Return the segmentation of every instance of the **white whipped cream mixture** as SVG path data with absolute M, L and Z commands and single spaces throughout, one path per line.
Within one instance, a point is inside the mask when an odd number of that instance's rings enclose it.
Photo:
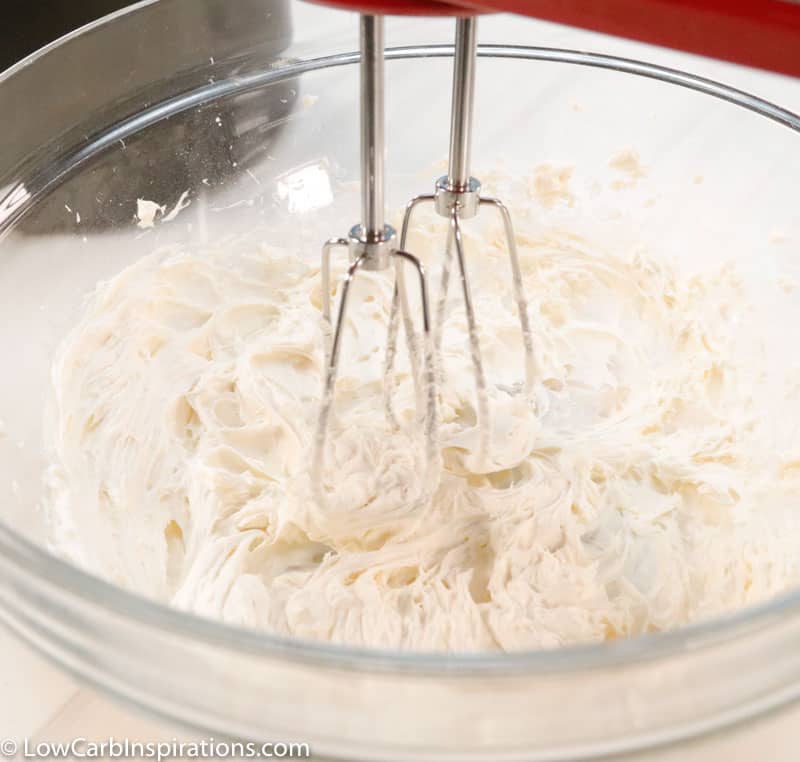
M 491 464 L 476 461 L 475 392 L 459 289 L 451 287 L 443 339 L 443 382 L 439 397 L 442 466 L 439 487 L 428 506 L 412 506 L 424 466 L 419 438 L 388 426 L 382 409 L 383 359 L 393 283 L 391 273 L 363 273 L 354 291 L 339 377 L 325 476 L 331 503 L 323 508 L 312 500 L 309 466 L 323 380 L 318 251 L 298 252 L 257 235 L 233 238 L 202 248 L 166 248 L 142 259 L 99 287 L 54 360 L 49 439 L 53 452 L 47 502 L 55 548 L 83 567 L 125 588 L 203 615 L 283 634 L 365 646 L 442 650 L 523 649 L 611 639 L 672 628 L 769 597 L 800 581 L 800 461 L 778 451 L 761 403 L 771 388 L 744 280 L 731 263 L 691 274 L 637 251 L 604 251 L 573 233 L 517 230 L 535 344 L 538 376 L 532 400 L 514 392 L 522 377 L 522 346 L 501 226 L 492 219 L 466 239 L 492 411 Z M 435 293 L 443 238 L 428 220 L 410 247 L 425 261 Z M 414 420 L 414 389 L 401 341 L 395 409 L 409 426 Z M 561 199 L 567 177 L 538 183 Z M 337 289 L 345 266 L 343 253 L 332 281 Z

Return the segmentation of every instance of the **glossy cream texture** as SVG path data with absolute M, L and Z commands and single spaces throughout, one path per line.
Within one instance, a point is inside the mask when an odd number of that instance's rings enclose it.
M 522 375 L 521 341 L 501 227 L 491 222 L 466 238 L 481 339 L 489 380 L 492 422 L 490 462 L 480 461 L 465 319 L 456 288 L 451 288 L 443 337 L 439 485 L 429 505 L 413 507 L 425 463 L 414 427 L 414 393 L 401 341 L 395 406 L 408 429 L 393 431 L 382 416 L 383 356 L 392 282 L 388 274 L 364 273 L 355 291 L 344 347 L 325 473 L 328 506 L 313 501 L 308 470 L 321 389 L 320 277 L 315 252 L 297 253 L 256 234 L 189 250 L 171 247 L 147 256 L 98 288 L 55 358 L 49 438 L 53 455 L 46 502 L 55 548 L 92 572 L 129 589 L 210 617 L 294 636 L 376 647 L 448 650 L 523 649 L 602 640 L 667 629 L 764 599 L 799 582 L 798 461 L 778 445 L 764 402 L 787 392 L 765 361 L 764 333 L 755 320 L 751 295 L 732 264 L 678 272 L 664 259 L 631 249 L 604 250 L 574 234 L 519 225 L 518 241 L 536 348 L 537 379 L 531 400 L 517 392 Z M 427 262 L 435 295 L 442 235 L 428 221 L 412 246 Z M 335 265 L 338 285 L 345 261 Z

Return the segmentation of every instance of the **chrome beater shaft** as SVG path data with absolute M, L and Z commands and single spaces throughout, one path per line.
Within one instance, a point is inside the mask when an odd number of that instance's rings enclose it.
M 536 369 L 530 322 L 511 217 L 507 208 L 499 198 L 481 197 L 481 182 L 470 174 L 470 158 L 474 109 L 475 75 L 477 59 L 477 19 L 473 17 L 457 18 L 456 25 L 448 174 L 435 182 L 434 193 L 415 196 L 407 205 L 401 229 L 400 249 L 405 247 L 414 211 L 423 204 L 431 203 L 438 214 L 450 220 L 437 304 L 434 332 L 435 355 L 439 360 L 453 251 L 455 251 L 463 301 L 466 314 L 470 353 L 476 388 L 480 460 L 485 461 L 490 445 L 490 414 L 486 376 L 479 339 L 474 307 L 466 266 L 461 222 L 477 216 L 481 208 L 490 207 L 499 213 L 503 225 L 510 262 L 514 293 L 523 341 L 525 370 L 524 394 L 531 395 Z M 406 311 L 402 290 L 396 287 L 390 315 L 390 331 L 397 331 L 398 313 Z M 392 416 L 392 400 L 393 356 L 387 355 L 387 382 L 384 402 L 388 415 Z
M 423 266 L 417 258 L 397 245 L 396 231 L 384 222 L 384 146 L 385 142 L 384 113 L 384 53 L 383 20 L 382 16 L 362 15 L 360 19 L 360 117 L 362 222 L 352 227 L 347 237 L 330 239 L 323 246 L 321 262 L 322 314 L 325 331 L 325 371 L 322 401 L 312 456 L 312 477 L 316 498 L 323 506 L 326 502 L 323 481 L 326 449 L 351 285 L 360 270 L 378 271 L 395 265 L 395 294 L 401 307 L 414 382 L 416 387 L 417 415 L 424 436 L 426 463 L 436 463 L 436 398 L 433 341 L 426 278 Z M 423 373 L 420 378 L 419 347 L 408 305 L 403 269 L 404 264 L 411 265 L 417 274 L 420 294 L 422 325 Z M 342 283 L 335 325 L 331 323 L 330 269 L 332 252 L 338 247 L 347 248 L 351 264 Z M 397 328 L 390 330 L 387 355 L 395 356 Z M 423 484 L 419 496 L 423 496 L 427 485 Z

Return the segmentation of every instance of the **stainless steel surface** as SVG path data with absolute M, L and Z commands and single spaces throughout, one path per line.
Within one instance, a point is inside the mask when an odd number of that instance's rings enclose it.
M 369 242 L 382 240 L 384 232 L 384 150 L 385 140 L 384 119 L 384 32 L 383 17 L 362 15 L 360 19 L 360 44 L 361 54 L 360 73 L 361 107 L 360 111 L 362 186 L 362 218 L 364 229 L 363 236 Z
M 438 214 L 450 220 L 438 296 L 434 334 L 434 350 L 437 358 L 441 348 L 442 327 L 445 315 L 453 251 L 455 247 L 463 302 L 467 320 L 469 346 L 476 391 L 476 414 L 479 433 L 479 461 L 484 462 L 489 455 L 491 426 L 487 381 L 478 334 L 478 324 L 473 304 L 461 231 L 461 221 L 475 217 L 482 206 L 489 206 L 498 211 L 502 219 L 523 343 L 524 365 L 524 381 L 510 392 L 531 395 L 536 365 L 527 299 L 522 280 L 512 220 L 507 208 L 498 198 L 481 198 L 481 182 L 470 175 L 470 162 L 475 92 L 475 74 L 477 59 L 477 18 L 457 18 L 455 35 L 448 174 L 436 181 L 433 195 L 425 194 L 413 197 L 407 206 L 401 231 L 401 247 L 405 245 L 415 209 L 423 204 L 432 203 Z M 391 400 L 393 357 L 388 355 L 385 406 L 388 414 L 392 414 Z M 396 290 L 390 313 L 390 336 L 395 332 L 398 312 L 403 305 L 402 297 Z
M 436 181 L 434 197 L 435 207 L 438 214 L 448 218 L 457 207 L 460 219 L 469 219 L 477 215 L 480 204 L 480 195 L 481 185 L 480 181 L 473 177 L 469 177 L 467 181 L 460 186 L 455 186 L 449 176 L 443 176 Z
M 456 19 L 454 71 L 452 97 L 449 161 L 449 188 L 458 190 L 465 189 L 470 179 L 470 156 L 472 141 L 472 129 L 474 113 L 475 72 L 477 56 L 477 21 L 476 16 Z
M 427 470 L 418 493 L 411 503 L 423 504 L 430 496 L 436 458 L 436 397 L 433 341 L 429 311 L 428 293 L 424 268 L 418 259 L 404 250 L 398 250 L 396 230 L 384 224 L 385 188 L 384 182 L 385 136 L 384 48 L 383 17 L 360 15 L 360 157 L 362 222 L 352 227 L 347 238 L 332 238 L 323 245 L 321 264 L 323 330 L 325 335 L 325 363 L 322 399 L 312 458 L 312 481 L 316 500 L 320 506 L 328 505 L 324 487 L 325 456 L 334 400 L 342 342 L 352 284 L 359 270 L 386 270 L 393 262 L 396 268 L 395 299 L 401 307 L 417 401 L 417 423 L 422 430 Z M 406 263 L 413 267 L 418 279 L 422 317 L 424 376 L 420 377 L 419 345 L 408 305 L 403 267 Z M 342 283 L 336 321 L 332 325 L 330 277 L 331 261 L 334 250 L 347 247 L 351 263 Z M 396 320 L 388 325 L 386 359 L 387 374 L 391 372 L 396 352 L 397 329 Z M 385 395 L 385 407 L 389 421 L 394 427 L 398 426 L 389 397 Z

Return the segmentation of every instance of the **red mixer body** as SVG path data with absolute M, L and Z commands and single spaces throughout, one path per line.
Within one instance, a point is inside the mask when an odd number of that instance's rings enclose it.
M 321 0 L 324 4 L 362 12 L 393 15 L 460 16 L 489 12 L 509 12 L 598 31 L 800 77 L 800 0 L 437 0 Z
M 323 0 L 313 0 L 321 4 L 366 13 L 388 15 L 435 16 L 460 16 L 475 15 L 478 11 L 464 4 L 449 2 L 445 0 Z

